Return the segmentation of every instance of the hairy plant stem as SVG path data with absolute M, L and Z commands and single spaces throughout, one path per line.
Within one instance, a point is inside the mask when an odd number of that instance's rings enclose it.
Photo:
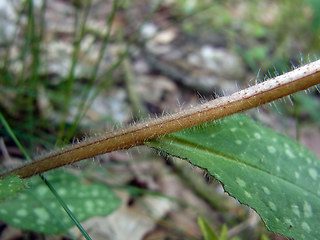
M 54 153 L 49 154 L 23 166 L 10 171 L 0 176 L 2 178 L 11 174 L 16 174 L 23 178 L 26 178 L 59 167 L 101 154 L 121 149 L 127 149 L 134 146 L 141 145 L 145 142 L 154 138 L 167 134 L 192 127 L 208 121 L 215 120 L 239 112 L 250 109 L 286 96 L 301 90 L 304 90 L 320 83 L 320 60 L 318 60 L 296 69 L 282 75 L 227 96 L 221 97 L 198 106 L 169 115 L 140 123 L 92 138 L 74 145 L 68 146 Z

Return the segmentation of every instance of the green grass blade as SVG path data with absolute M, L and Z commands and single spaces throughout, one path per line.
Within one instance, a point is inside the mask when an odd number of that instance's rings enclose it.
M 70 66 L 69 74 L 67 78 L 67 82 L 65 94 L 66 94 L 65 102 L 65 106 L 63 112 L 63 117 L 60 124 L 57 142 L 56 146 L 60 146 L 65 145 L 65 141 L 63 138 L 65 133 L 66 121 L 67 118 L 69 113 L 72 95 L 73 88 L 75 79 L 75 69 L 78 62 L 78 59 L 81 48 L 81 42 L 85 34 L 85 28 L 91 7 L 91 0 L 88 0 L 86 6 L 85 5 L 84 15 L 81 22 L 79 32 L 75 31 L 73 50 L 71 68 Z M 78 13 L 76 13 L 75 25 L 75 29 L 77 29 L 78 19 Z
M 276 133 L 272 130 L 255 122 L 245 115 L 236 115 L 221 120 L 214 123 L 210 123 L 187 130 L 171 134 L 150 142 L 147 144 L 168 153 L 190 161 L 190 163 L 207 171 L 217 179 L 223 183 L 226 191 L 241 202 L 256 210 L 263 220 L 269 230 L 279 233 L 291 238 L 300 239 L 317 239 L 320 234 L 319 222 L 320 216 L 320 163 L 318 158 L 310 151 L 291 139 Z
M 198 218 L 198 224 L 203 234 L 204 240 L 219 240 L 218 236 L 216 234 L 212 229 L 208 223 L 200 216 Z
M 62 207 L 79 230 L 84 237 L 88 240 L 91 240 L 91 238 L 87 232 L 85 230 L 69 208 L 62 199 L 55 189 L 47 179 L 41 174 L 40 177 L 50 190 L 51 192 L 59 202 Z
M 103 37 L 102 44 L 99 53 L 98 58 L 96 62 L 90 78 L 89 77 L 89 81 L 84 88 L 82 99 L 76 116 L 70 129 L 66 136 L 64 141 L 67 142 L 73 137 L 76 130 L 81 120 L 87 111 L 88 109 L 87 104 L 90 94 L 91 90 L 95 83 L 97 79 L 97 75 L 105 52 L 108 44 L 111 33 L 112 27 L 112 23 L 113 21 L 118 8 L 119 1 L 118 0 L 114 0 L 113 2 L 112 9 L 110 16 L 107 17 L 106 24 L 108 28 L 107 32 Z M 91 100 L 90 104 L 90 106 L 92 102 Z
M 0 120 L 7 131 L 12 139 L 18 147 L 19 149 L 29 162 L 30 160 L 31 162 L 31 159 L 29 155 L 25 150 L 16 137 L 14 133 L 5 119 L 1 112 L 0 113 Z

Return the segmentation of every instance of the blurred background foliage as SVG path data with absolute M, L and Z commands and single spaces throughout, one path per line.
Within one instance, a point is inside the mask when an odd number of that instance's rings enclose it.
M 319 19 L 320 13 L 318 1 L 281 0 L 279 1 L 236 1 L 232 0 L 211 2 L 207 1 L 182 0 L 177 2 L 177 10 L 178 14 L 187 15 L 194 15 L 191 21 L 184 21 L 181 27 L 191 34 L 200 29 L 206 32 L 214 32 L 226 36 L 226 46 L 233 49 L 244 59 L 251 71 L 256 72 L 260 69 L 265 72 L 269 69 L 275 68 L 280 72 L 288 70 L 288 64 L 291 60 L 294 64 L 299 64 L 300 58 L 304 58 L 309 56 L 316 57 L 319 51 Z
M 90 34 L 95 38 L 90 44 L 101 40 L 116 48 L 120 46 L 119 34 L 121 30 L 123 35 L 133 34 L 146 19 L 135 19 L 133 29 L 124 29 L 128 27 L 122 23 L 121 16 L 134 12 L 145 3 L 144 15 L 158 3 L 154 1 L 147 3 L 140 1 L 118 1 L 117 12 L 113 18 L 105 21 L 105 28 L 111 27 L 112 20 L 118 34 L 111 34 L 104 40 L 98 38 L 102 35 L 87 23 L 90 19 L 89 12 L 92 5 L 89 1 L 71 1 L 67 12 L 74 17 L 74 30 L 69 29 L 64 32 L 55 32 L 47 28 L 54 24 L 46 15 L 48 10 L 46 2 L 28 0 L 8 2 L 3 1 L 1 13 L 4 20 L 0 27 L 1 37 L 1 73 L 0 80 L 1 88 L 0 107 L 2 111 L 10 121 L 20 139 L 32 147 L 34 142 L 50 145 L 56 141 L 60 144 L 64 137 L 68 142 L 71 137 L 64 129 L 78 123 L 85 113 L 85 102 L 94 97 L 89 95 L 93 88 L 103 86 L 112 87 L 115 81 L 110 80 L 122 61 L 116 56 L 112 56 L 110 66 L 102 73 L 99 69 L 101 61 L 93 58 L 85 65 L 81 64 L 79 59 L 90 52 L 90 48 L 81 50 L 81 46 Z M 159 7 L 148 21 L 157 21 L 162 16 L 169 25 L 177 27 L 189 37 L 208 39 L 221 39 L 216 41 L 217 47 L 229 49 L 244 61 L 247 73 L 258 74 L 262 80 L 266 74 L 269 78 L 289 70 L 292 65 L 297 66 L 303 63 L 316 59 L 319 51 L 319 26 L 320 10 L 318 1 L 308 0 L 254 1 L 210 1 L 178 0 L 176 1 L 160 1 Z M 73 120 L 66 121 L 70 116 L 70 108 L 77 113 Z M 46 59 L 51 52 L 55 52 L 55 62 Z M 121 45 L 131 44 L 126 36 Z M 46 117 L 54 112 L 54 122 Z M 71 40 L 73 44 L 63 47 L 63 43 Z M 76 96 L 83 96 L 76 103 L 72 98 Z M 108 83 L 101 84 L 102 78 L 109 78 Z M 76 111 L 73 107 L 80 103 Z M 56 63 L 61 61 L 61 67 Z M 7 135 L 2 130 L 1 135 Z M 58 130 L 58 140 L 55 135 Z M 86 74 L 79 74 L 82 70 Z M 139 39 L 139 33 L 135 40 Z

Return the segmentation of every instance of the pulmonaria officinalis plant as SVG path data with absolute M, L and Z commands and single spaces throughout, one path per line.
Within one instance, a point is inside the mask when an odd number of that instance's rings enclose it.
M 137 124 L 92 138 L 37 159 L 23 166 L 2 174 L 0 178 L 5 178 L 13 174 L 18 175 L 22 178 L 27 178 L 37 174 L 100 154 L 144 144 L 187 160 L 192 164 L 201 168 L 222 182 L 226 191 L 241 202 L 253 208 L 261 217 L 269 230 L 297 239 L 316 239 L 320 234 L 319 226 L 320 212 L 320 186 L 318 182 L 320 175 L 320 163 L 314 154 L 294 141 L 282 136 L 242 115 L 228 116 L 278 99 L 298 91 L 307 89 L 320 83 L 320 61 L 316 61 L 269 80 L 227 96 L 222 97 L 177 113 Z M 212 121 L 224 118 L 218 121 Z

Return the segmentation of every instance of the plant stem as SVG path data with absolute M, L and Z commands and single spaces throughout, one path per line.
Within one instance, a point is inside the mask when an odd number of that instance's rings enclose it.
M 128 57 L 123 60 L 123 70 L 125 75 L 124 80 L 125 78 L 125 86 L 128 98 L 131 104 L 132 111 L 133 115 L 133 119 L 139 120 L 146 116 L 147 116 L 147 112 L 146 112 L 139 96 L 136 92 L 135 89 L 135 77 L 131 64 L 130 60 Z
M 66 142 L 70 140 L 73 137 L 76 130 L 81 120 L 89 108 L 87 107 L 90 94 L 93 86 L 96 82 L 98 74 L 99 69 L 108 44 L 110 38 L 112 26 L 118 7 L 118 0 L 113 0 L 113 4 L 112 9 L 110 16 L 107 17 L 106 21 L 106 25 L 108 28 L 107 33 L 103 36 L 102 43 L 99 53 L 98 58 L 95 64 L 89 81 L 86 85 L 83 94 L 82 93 L 82 98 L 80 106 L 78 107 L 78 111 L 73 123 L 71 127 L 68 131 L 64 140 Z
M 37 174 L 101 154 L 121 149 L 127 149 L 134 146 L 141 145 L 145 142 L 154 138 L 167 134 L 192 127 L 203 123 L 221 118 L 239 112 L 250 109 L 286 96 L 301 90 L 304 90 L 320 83 L 320 60 L 318 60 L 284 74 L 230 95 L 219 98 L 186 110 L 162 117 L 143 122 L 137 124 L 95 137 L 74 145 L 66 147 L 54 153 L 49 154 L 23 166 L 6 173 L 0 176 L 2 178 L 11 174 L 16 174 L 24 178 L 30 177 Z

